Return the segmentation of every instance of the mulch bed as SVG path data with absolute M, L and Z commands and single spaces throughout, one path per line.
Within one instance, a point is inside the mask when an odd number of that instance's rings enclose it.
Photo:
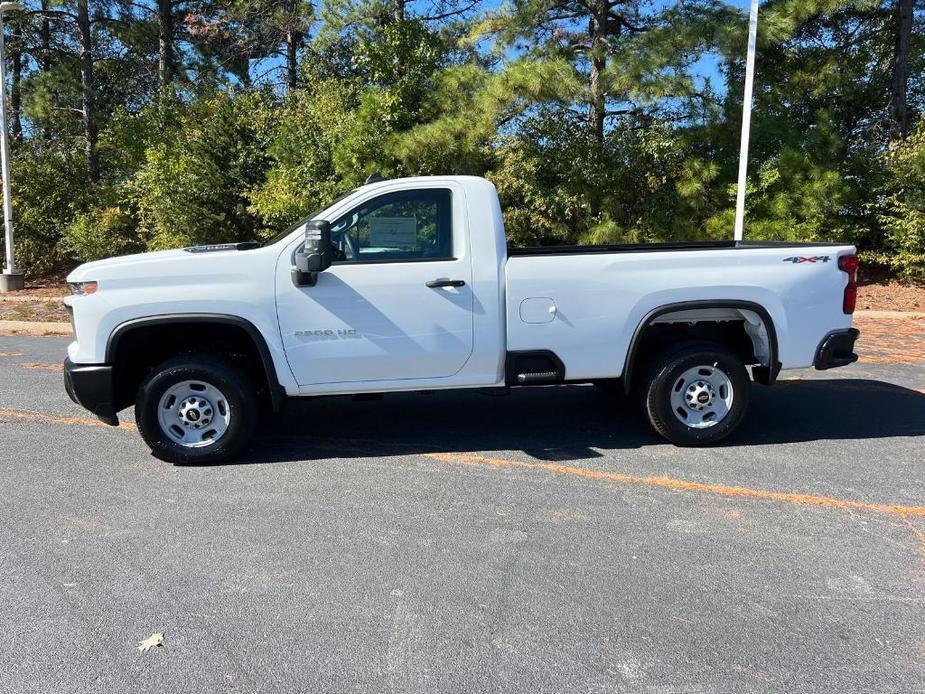
M 857 308 L 861 310 L 908 311 L 918 312 L 925 311 L 925 285 L 907 284 L 894 281 L 865 284 L 859 285 Z

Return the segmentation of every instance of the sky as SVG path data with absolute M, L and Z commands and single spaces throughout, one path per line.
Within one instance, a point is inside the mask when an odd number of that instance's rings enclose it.
M 709 78 L 712 82 L 713 87 L 718 93 L 722 93 L 725 88 L 725 82 L 721 77 L 719 70 L 719 63 L 716 56 L 705 56 L 695 65 L 694 70 L 696 75 L 701 78 Z M 729 5 L 740 8 L 745 13 L 749 13 L 751 4 L 750 0 L 724 0 Z M 747 50 L 747 44 L 748 38 L 746 33 L 743 33 L 742 40 L 742 53 L 745 54 Z M 670 4 L 661 0 L 656 5 L 664 6 Z M 759 24 L 761 18 L 759 8 Z

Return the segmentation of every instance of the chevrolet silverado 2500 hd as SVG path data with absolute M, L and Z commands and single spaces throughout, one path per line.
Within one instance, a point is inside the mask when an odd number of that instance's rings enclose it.
M 581 383 L 612 383 L 638 396 L 643 412 L 658 433 L 678 445 L 710 444 L 732 433 L 746 413 L 752 381 L 771 386 L 782 368 L 828 368 L 853 363 L 857 331 L 851 327 L 856 291 L 857 257 L 850 245 L 722 242 L 508 249 L 496 188 L 483 178 L 448 176 L 377 181 L 360 187 L 268 243 L 206 246 L 120 257 L 83 264 L 67 277 L 75 335 L 65 362 L 65 387 L 72 398 L 109 424 L 118 424 L 117 412 L 133 404 L 139 432 L 158 458 L 176 462 L 218 461 L 235 456 L 251 440 L 260 408 L 280 409 L 286 397 Z

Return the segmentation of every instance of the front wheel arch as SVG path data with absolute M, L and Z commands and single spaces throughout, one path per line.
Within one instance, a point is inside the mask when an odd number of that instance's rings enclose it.
M 281 411 L 285 398 L 285 391 L 280 382 L 267 342 L 260 330 L 251 322 L 238 316 L 222 314 L 166 314 L 144 317 L 123 322 L 114 329 L 108 338 L 105 362 L 113 366 L 114 378 L 120 386 L 115 395 L 117 411 L 129 406 L 134 402 L 137 389 L 151 368 L 167 359 L 178 355 L 202 350 L 202 344 L 190 346 L 192 337 L 197 334 L 216 347 L 213 351 L 226 357 L 230 352 L 240 352 L 249 362 L 248 369 L 274 412 Z

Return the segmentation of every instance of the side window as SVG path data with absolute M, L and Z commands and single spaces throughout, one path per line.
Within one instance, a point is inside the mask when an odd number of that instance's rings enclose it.
M 332 242 L 338 251 L 336 255 L 339 262 L 397 262 L 422 259 L 451 259 L 453 254 L 451 193 L 448 189 L 420 189 L 386 194 L 368 201 L 331 223 Z

